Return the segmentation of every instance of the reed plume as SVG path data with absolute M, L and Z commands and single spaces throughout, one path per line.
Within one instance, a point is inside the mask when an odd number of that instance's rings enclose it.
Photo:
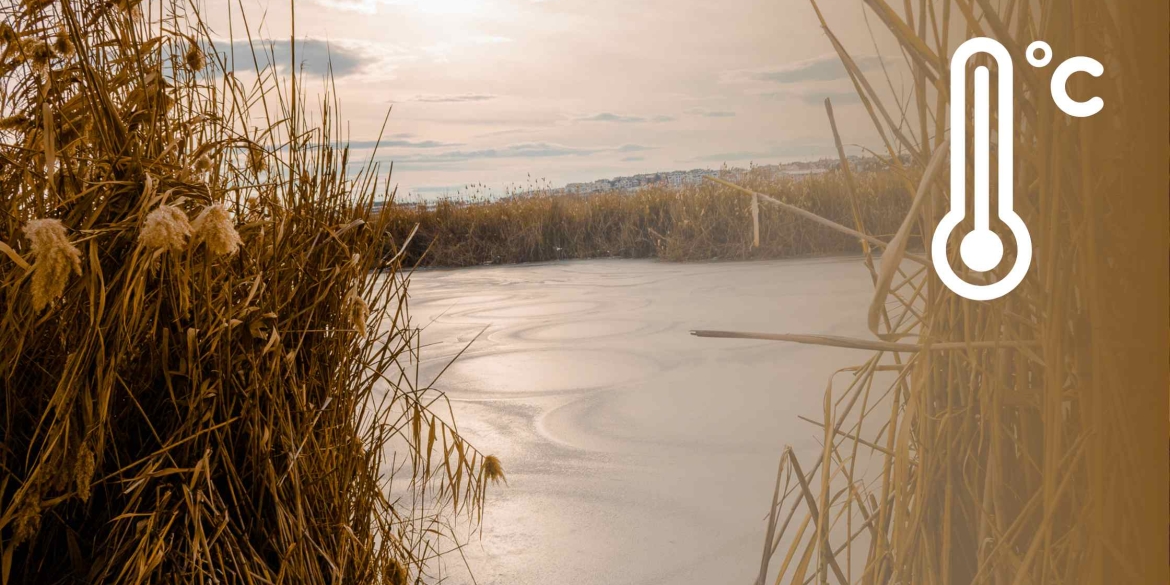
M 370 311 L 368 304 L 361 297 L 356 291 L 352 291 L 348 296 L 347 310 L 348 308 L 348 320 L 350 324 L 357 333 L 359 337 L 367 337 L 367 323 L 369 319 Z
M 55 37 L 52 45 L 52 49 L 55 54 L 62 57 L 69 57 L 73 55 L 75 48 L 65 29 L 61 28 Z
M 30 221 L 23 227 L 23 232 L 30 242 L 32 256 L 36 259 L 33 267 L 31 291 L 33 310 L 38 312 L 51 302 L 63 294 L 70 272 L 81 275 L 81 264 L 80 251 L 67 239 L 66 230 L 61 221 L 56 219 L 39 219 Z
M 185 213 L 177 207 L 169 205 L 161 205 L 146 216 L 142 229 L 139 235 L 139 240 L 143 245 L 152 250 L 166 250 L 177 252 L 184 250 L 187 245 L 187 241 L 191 234 L 192 228 Z
M 203 242 L 212 254 L 218 256 L 235 254 L 239 247 L 241 240 L 228 212 L 221 204 L 213 203 L 202 210 L 191 225 L 195 243 Z
M 482 467 L 485 478 L 494 483 L 501 481 L 506 481 L 501 461 L 495 455 L 488 455 L 485 459 Z
M 206 67 L 206 59 L 203 51 L 196 42 L 190 41 L 188 48 L 184 55 L 184 64 L 191 72 L 198 72 L 202 70 Z

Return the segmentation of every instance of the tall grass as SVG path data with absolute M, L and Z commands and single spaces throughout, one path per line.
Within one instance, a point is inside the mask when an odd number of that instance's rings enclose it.
M 867 324 L 878 340 L 741 332 L 699 332 L 704 335 L 785 340 L 874 350 L 866 361 L 840 370 L 830 382 L 818 426 L 819 452 L 784 451 L 768 524 L 758 582 L 1000 584 L 1167 583 L 1167 359 L 1170 328 L 1167 249 L 1167 6 L 1085 0 L 993 3 L 986 0 L 908 1 L 896 10 L 883 0 L 865 0 L 868 9 L 899 42 L 914 82 L 900 104 L 884 103 L 872 87 L 886 84 L 855 65 L 846 43 L 822 17 L 821 22 L 894 160 L 908 152 L 911 160 L 899 169 L 911 210 L 880 260 L 867 258 L 876 285 Z M 946 167 L 949 74 L 948 55 L 963 39 L 991 35 L 1007 47 L 1016 66 L 1016 135 L 997 138 L 1016 141 L 1015 208 L 1030 228 L 1035 251 L 1031 269 L 1020 287 L 1001 299 L 981 303 L 964 299 L 945 288 L 931 270 L 907 261 L 905 238 L 917 234 L 928 241 L 949 201 Z M 1074 79 L 1072 90 L 1079 99 L 1100 95 L 1106 109 L 1094 118 L 1072 119 L 1058 110 L 1049 94 L 1049 76 L 1061 60 L 1080 54 L 1105 63 L 1104 77 Z M 1049 42 L 1057 59 L 1046 70 L 1027 67 L 1022 50 L 1035 39 Z M 1014 244 L 1007 234 L 1008 256 L 988 277 L 1001 278 L 1014 260 Z M 960 267 L 957 235 L 947 251 L 952 266 Z M 967 271 L 960 276 L 974 283 L 984 276 Z M 857 229 L 874 231 L 863 216 Z
M 763 206 L 760 215 L 760 247 L 754 247 L 750 196 L 712 182 L 689 186 L 651 186 L 630 193 L 612 192 L 578 195 L 538 193 L 504 199 L 463 202 L 442 200 L 431 206 L 392 205 L 384 209 L 392 241 L 399 241 L 417 229 L 412 248 L 406 251 L 405 261 L 437 266 L 463 266 L 490 263 L 513 263 L 591 257 L 658 257 L 671 261 L 768 258 L 861 251 L 856 239 L 802 222 L 773 206 Z M 842 175 L 836 172 L 793 178 L 749 171 L 744 184 L 840 222 L 851 216 L 850 197 Z M 861 213 L 877 233 L 894 233 L 908 205 L 899 178 L 888 172 L 865 173 L 860 182 Z
M 30 0 L 0 8 L 0 338 L 0 583 L 406 583 L 434 572 L 438 540 L 458 518 L 479 519 L 487 479 L 501 477 L 499 462 L 478 453 L 431 409 L 441 397 L 415 385 L 407 365 L 418 347 L 406 307 L 407 276 L 397 259 L 381 257 L 386 221 L 369 213 L 376 194 L 376 167 L 346 178 L 347 155 L 328 95 L 311 124 L 301 92 L 278 68 L 233 71 L 211 48 L 211 35 L 190 4 Z M 263 62 L 237 54 L 235 62 Z

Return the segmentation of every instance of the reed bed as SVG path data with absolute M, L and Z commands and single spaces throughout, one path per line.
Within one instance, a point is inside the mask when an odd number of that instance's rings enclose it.
M 385 209 L 392 241 L 400 240 L 417 229 L 412 241 L 416 244 L 405 256 L 408 262 L 437 266 L 464 266 L 491 263 L 514 263 L 595 257 L 660 258 L 671 261 L 736 260 L 857 252 L 861 249 L 856 239 L 809 225 L 770 205 L 760 209 L 760 246 L 753 246 L 752 197 L 722 185 L 708 182 L 690 186 L 650 186 L 636 191 L 570 195 L 541 192 L 495 200 L 466 201 L 442 200 L 432 205 L 391 205 Z M 754 171 L 748 171 L 744 184 L 840 222 L 851 216 L 851 200 L 840 172 L 792 177 Z M 894 233 L 908 206 L 899 179 L 891 173 L 875 171 L 858 178 L 860 211 L 878 233 Z
M 255 54 L 227 56 L 208 51 L 214 44 L 193 6 L 181 2 L 30 1 L 0 7 L 0 388 L 0 583 L 405 583 L 435 578 L 444 536 L 480 520 L 487 482 L 503 478 L 499 460 L 480 454 L 454 431 L 441 395 L 416 384 L 410 368 L 419 347 L 406 307 L 409 278 L 398 257 L 384 257 L 386 220 L 369 212 L 378 193 L 377 166 L 346 176 L 347 155 L 329 95 L 310 117 L 294 69 L 252 68 Z
M 854 65 L 846 39 L 837 38 L 814 0 L 812 6 L 880 133 L 911 208 L 879 260 L 867 246 L 866 262 L 876 283 L 867 325 L 877 340 L 790 333 L 696 332 L 705 336 L 767 339 L 871 350 L 868 359 L 836 372 L 825 391 L 823 414 L 810 418 L 820 449 L 786 448 L 781 458 L 757 583 L 842 583 L 1037 584 L 1164 583 L 1168 580 L 1167 443 L 1168 270 L 1166 6 L 1084 1 L 994 2 L 983 0 L 905 3 L 897 10 L 882 0 L 865 0 L 865 9 L 899 41 L 913 83 L 901 104 L 884 103 L 872 88 L 886 85 Z M 1015 142 L 1015 209 L 1030 228 L 1035 253 L 1029 274 L 1015 292 L 988 302 L 968 301 L 945 288 L 931 269 L 913 260 L 904 245 L 915 233 L 928 242 L 950 199 L 946 167 L 949 74 L 947 60 L 962 39 L 990 35 L 1007 47 L 1014 60 L 1016 129 Z M 1061 60 L 1080 54 L 1105 63 L 1104 77 L 1073 79 L 1071 90 L 1079 99 L 1102 96 L 1106 109 L 1093 118 L 1073 119 L 1058 111 L 1049 93 L 1049 76 Z M 1052 45 L 1056 60 L 1046 69 L 1028 67 L 1022 50 L 1035 39 Z M 1015 247 L 1005 230 L 1008 253 L 990 279 L 1002 278 L 1014 259 Z M 877 234 L 863 214 L 836 227 Z M 950 265 L 962 268 L 955 236 L 949 243 Z M 965 271 L 964 279 L 977 283 L 981 275 Z M 853 39 L 864 52 L 871 43 Z

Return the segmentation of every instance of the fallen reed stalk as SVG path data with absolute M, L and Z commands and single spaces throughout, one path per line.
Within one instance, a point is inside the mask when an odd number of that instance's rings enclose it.
M 847 227 L 822 217 L 795 205 L 791 205 L 772 197 L 734 184 L 716 177 L 703 177 L 705 179 L 759 198 L 781 208 L 790 213 L 844 234 L 854 237 L 863 243 L 883 248 L 887 247 L 888 243 L 880 239 Z M 923 257 L 907 254 L 906 258 L 923 265 L 928 265 L 928 261 Z
M 941 351 L 967 349 L 992 349 L 1037 347 L 1040 343 L 1033 341 L 985 341 L 932 343 L 929 345 L 881 341 L 829 335 L 805 334 L 786 334 L 707 330 L 695 330 L 690 333 L 697 337 L 783 341 L 843 348 L 915 353 L 921 351 Z
M 410 366 L 420 346 L 407 312 L 408 274 L 397 258 L 384 258 L 386 221 L 370 211 L 379 193 L 376 166 L 347 177 L 342 131 L 327 97 L 311 125 L 298 84 L 289 89 L 278 66 L 252 71 L 229 68 L 193 6 L 182 2 L 69 1 L 12 3 L 0 8 L 0 344 L 0 583 L 380 583 L 400 585 L 435 574 L 439 544 L 457 522 L 473 527 L 482 513 L 486 484 L 503 477 L 499 462 L 474 450 L 443 417 L 442 395 L 415 385 Z

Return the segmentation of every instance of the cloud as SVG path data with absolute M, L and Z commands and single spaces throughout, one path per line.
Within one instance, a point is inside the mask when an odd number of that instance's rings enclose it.
M 619 152 L 627 153 L 648 151 L 649 150 L 654 150 L 656 147 L 633 144 L 626 144 L 621 146 L 616 149 Z
M 441 165 L 478 160 L 558 158 L 573 157 L 586 157 L 604 153 L 633 153 L 653 149 L 648 146 L 629 144 L 613 147 L 577 147 L 545 142 L 525 142 L 499 147 L 474 150 L 455 150 L 433 153 L 420 153 L 401 156 L 391 156 L 386 158 L 402 166 Z
M 444 163 L 461 162 L 476 159 L 539 158 L 578 156 L 587 156 L 601 151 L 601 149 L 572 147 L 552 143 L 536 142 L 534 143 L 520 143 L 497 148 L 491 148 L 476 150 L 456 150 L 433 154 L 428 154 L 395 158 L 396 161 L 404 163 Z
M 297 40 L 295 54 L 298 70 L 315 75 L 326 75 L 331 73 L 338 78 L 359 73 L 377 58 L 365 49 L 352 43 L 340 42 L 332 42 L 322 39 L 307 38 Z M 215 42 L 215 50 L 230 57 L 234 53 L 237 68 L 251 68 L 253 64 L 252 57 L 254 51 L 256 63 L 262 69 L 275 65 L 278 70 L 287 71 L 293 57 L 288 39 L 257 39 L 251 46 L 247 40 L 237 40 L 233 42 L 219 41 Z
M 736 113 L 732 111 L 716 110 L 710 110 L 703 108 L 693 108 L 686 110 L 687 114 L 711 118 L 727 118 L 736 116 Z
M 466 185 L 422 185 L 409 188 L 410 193 L 421 195 L 441 195 L 457 193 L 466 187 Z
M 364 14 L 376 14 L 381 6 L 386 5 L 415 12 L 422 12 L 438 16 L 465 16 L 470 13 L 483 13 L 492 7 L 490 3 L 444 0 L 314 0 L 314 3 L 330 9 L 353 12 Z M 534 4 L 544 0 L 528 0 Z
M 675 119 L 670 116 L 661 115 L 650 117 L 633 116 L 616 114 L 609 112 L 604 112 L 576 118 L 580 122 L 597 122 L 620 123 L 660 123 L 672 121 Z
M 819 105 L 823 103 L 825 98 L 831 99 L 832 103 L 839 105 L 850 104 L 858 104 L 862 102 L 856 91 L 851 91 L 833 92 L 829 91 L 823 92 L 817 92 L 813 91 L 805 94 L 801 97 L 807 104 Z
M 833 143 L 812 139 L 803 139 L 774 144 L 770 147 L 761 150 L 721 152 L 700 156 L 690 160 L 697 162 L 725 162 L 760 161 L 784 158 L 797 158 L 814 156 L 831 155 L 834 151 Z
M 502 136 L 519 134 L 532 132 L 533 130 L 526 128 L 514 128 L 512 129 L 508 129 L 489 132 L 476 135 L 475 138 L 488 138 Z
M 644 157 L 638 156 L 632 156 L 628 157 L 624 157 L 619 160 L 622 162 L 636 162 L 645 160 Z
M 486 44 L 496 44 L 512 42 L 512 38 L 495 35 L 480 35 L 469 38 L 472 43 L 483 45 Z
M 376 146 L 380 148 L 418 148 L 425 149 L 460 146 L 462 143 L 452 143 L 430 140 L 414 141 L 402 139 L 385 139 L 378 141 L 373 140 L 357 141 L 349 141 L 348 146 L 352 149 L 361 149 L 372 148 Z
M 489 94 L 481 94 L 470 93 L 466 94 L 434 95 L 417 95 L 409 101 L 427 103 L 454 103 L 477 102 L 492 100 L 499 96 Z
M 317 0 L 316 3 L 324 7 L 344 11 L 350 11 L 365 14 L 374 14 L 378 3 L 373 0 Z
M 762 97 L 778 100 L 799 100 L 808 105 L 821 105 L 829 97 L 834 105 L 849 105 L 861 103 L 856 91 L 844 91 L 810 88 L 796 90 L 783 90 L 758 94 Z
M 723 82 L 766 82 L 780 84 L 796 84 L 800 83 L 832 81 L 847 78 L 847 71 L 836 54 L 827 54 L 815 58 L 770 68 L 750 69 L 728 71 L 723 74 Z M 853 58 L 862 71 L 872 69 L 881 64 L 881 58 L 875 54 Z
M 555 125 L 563 120 L 560 116 L 542 116 L 535 115 L 529 116 L 495 118 L 479 117 L 460 117 L 456 118 L 444 117 L 422 117 L 409 119 L 418 122 L 425 122 L 435 124 L 470 126 L 503 126 L 508 131 L 519 131 L 523 128 L 546 127 Z

